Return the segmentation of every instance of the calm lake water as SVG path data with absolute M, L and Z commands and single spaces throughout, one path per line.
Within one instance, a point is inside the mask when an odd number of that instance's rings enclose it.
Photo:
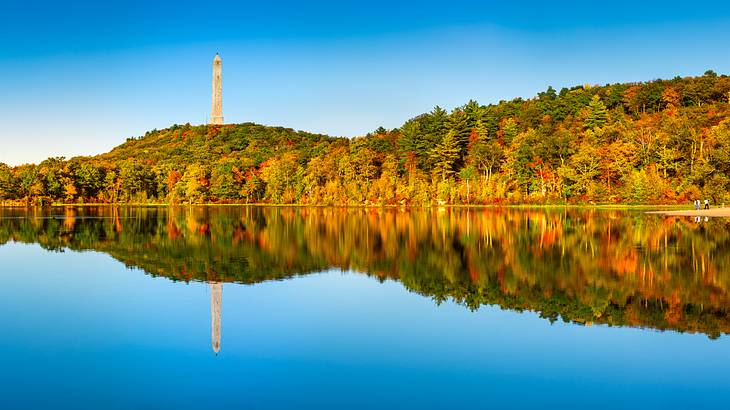
M 505 209 L 417 211 L 311 208 L 90 208 L 0 209 L 0 408 L 487 408 L 727 408 L 730 391 L 730 222 L 721 218 L 695 224 L 691 219 L 649 216 L 639 212 Z

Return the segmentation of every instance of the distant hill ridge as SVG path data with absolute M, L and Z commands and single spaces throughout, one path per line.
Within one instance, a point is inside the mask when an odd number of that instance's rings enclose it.
M 0 200 L 6 203 L 93 202 L 134 203 L 198 203 L 207 202 L 348 205 L 420 205 L 511 203 L 682 203 L 698 198 L 708 198 L 714 203 L 723 203 L 730 188 L 730 77 L 709 71 L 702 76 L 626 84 L 564 88 L 558 92 L 551 87 L 528 100 L 519 98 L 485 106 L 472 101 L 449 112 L 440 107 L 411 119 L 395 130 L 379 129 L 361 138 L 341 138 L 249 123 L 207 126 L 176 125 L 131 139 L 104 155 L 67 159 L 52 158 L 37 165 L 10 167 L 0 164 Z

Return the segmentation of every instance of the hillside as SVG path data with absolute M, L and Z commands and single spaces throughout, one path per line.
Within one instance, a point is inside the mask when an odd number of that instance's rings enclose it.
M 138 138 L 131 138 L 108 153 L 97 156 L 96 159 L 118 162 L 133 158 L 152 164 L 164 165 L 195 162 L 211 164 L 223 159 L 250 160 L 252 164 L 258 165 L 266 159 L 283 154 L 292 150 L 317 154 L 330 143 L 339 140 L 323 135 L 313 134 L 280 127 L 270 127 L 249 123 L 235 125 L 215 126 L 206 126 L 176 125 L 161 131 L 153 130 Z
M 534 97 L 483 105 L 472 101 L 449 112 L 439 108 L 406 121 L 401 127 L 391 130 L 380 129 L 363 137 L 347 139 L 252 124 L 209 126 L 177 125 L 134 138 L 103 155 L 69 159 L 53 158 L 38 164 L 11 168 L 0 163 L 0 200 L 20 202 L 275 203 L 374 205 L 395 204 L 419 205 L 450 204 L 599 202 L 610 203 L 684 203 L 696 198 L 707 198 L 716 203 L 724 202 L 730 188 L 730 77 L 707 71 L 703 76 L 600 86 L 578 86 L 558 92 L 551 88 Z

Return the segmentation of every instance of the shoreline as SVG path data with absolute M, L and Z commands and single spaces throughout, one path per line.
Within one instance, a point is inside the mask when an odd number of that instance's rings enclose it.
M 250 207 L 299 208 L 342 208 L 365 209 L 511 209 L 586 209 L 609 210 L 623 210 L 644 211 L 651 214 L 667 214 L 689 212 L 698 212 L 700 213 L 686 216 L 692 216 L 705 215 L 704 211 L 686 210 L 687 205 L 675 204 L 660 205 L 646 204 L 513 204 L 463 204 L 441 205 L 401 205 L 389 204 L 385 205 L 345 204 L 288 204 L 244 203 L 210 203 L 188 204 L 142 203 L 56 203 L 40 206 L 36 205 L 6 204 L 0 203 L 0 209 L 7 208 L 27 208 L 32 209 L 82 207 L 156 207 L 160 208 L 165 207 Z M 730 208 L 714 208 L 726 210 L 730 217 Z
M 698 210 L 693 209 L 687 210 L 665 210 L 649 211 L 645 213 L 650 214 L 669 216 L 701 217 L 703 216 L 708 217 L 715 217 L 730 218 L 730 207 L 720 207 L 718 208 L 712 208 L 705 210 L 704 209 Z

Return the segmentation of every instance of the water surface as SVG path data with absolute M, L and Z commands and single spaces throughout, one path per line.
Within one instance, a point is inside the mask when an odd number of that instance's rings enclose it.
M 315 208 L 90 208 L 0 209 L 0 408 L 324 408 L 451 408 L 457 406 L 496 407 L 693 408 L 726 406 L 730 364 L 730 232 L 727 220 L 711 219 L 707 222 L 615 211 L 482 209 L 478 210 L 412 211 Z

